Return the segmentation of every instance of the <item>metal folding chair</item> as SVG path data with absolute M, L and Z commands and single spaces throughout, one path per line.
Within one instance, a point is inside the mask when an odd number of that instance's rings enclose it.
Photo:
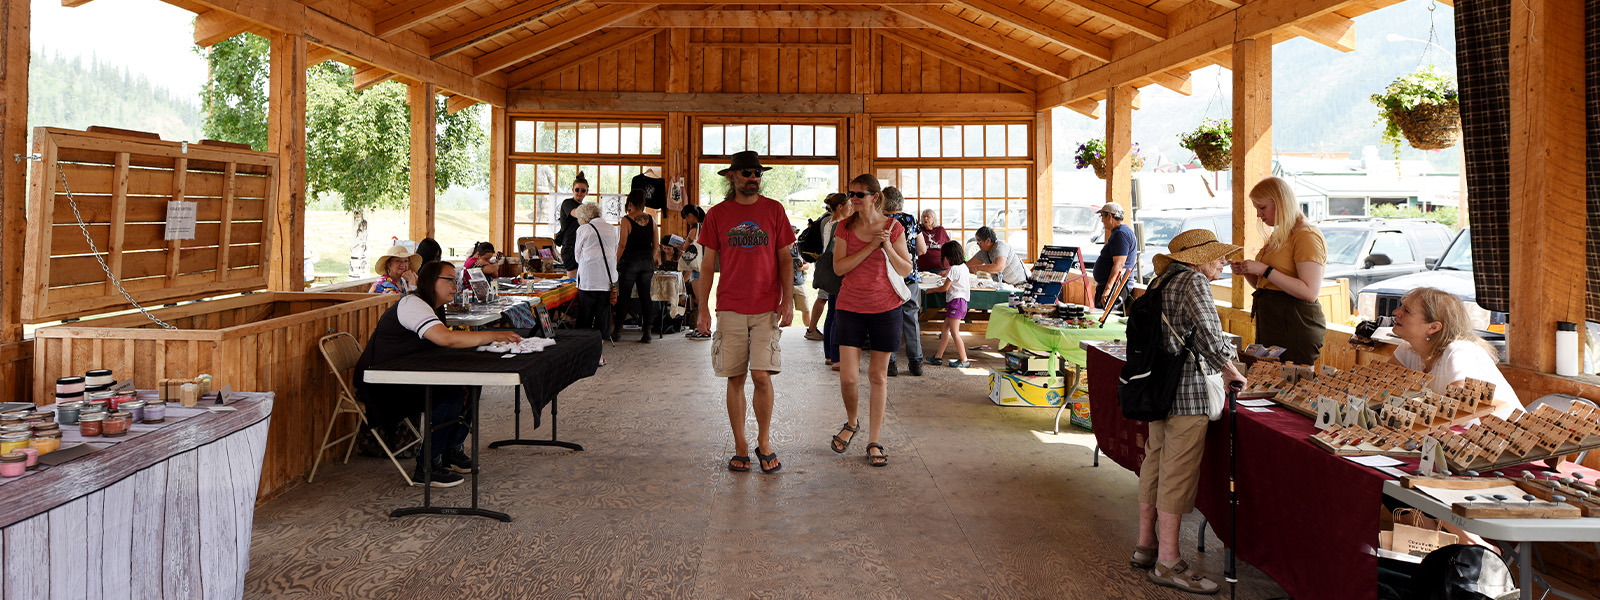
M 343 460 L 346 465 L 355 446 L 355 439 L 364 431 L 370 431 L 380 447 L 399 472 L 408 485 L 417 485 L 395 455 L 421 443 L 421 434 L 409 418 L 401 420 L 415 437 L 411 442 L 392 450 L 368 421 L 363 404 L 357 399 L 344 373 L 354 367 L 362 352 L 359 342 L 349 333 L 341 332 L 323 337 L 319 341 L 319 348 L 339 384 L 339 396 L 312 470 L 307 479 L 307 483 L 312 483 L 325 451 L 347 441 L 350 443 Z M 360 420 L 356 430 L 337 439 L 329 440 L 339 421 L 339 416 L 346 414 L 356 414 Z

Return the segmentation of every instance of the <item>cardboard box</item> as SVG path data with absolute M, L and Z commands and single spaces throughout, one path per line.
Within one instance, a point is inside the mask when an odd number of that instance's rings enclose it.
M 1069 423 L 1092 431 L 1092 424 L 1087 386 L 1079 386 L 1071 396 L 1073 403 L 1070 409 Z
M 1064 399 L 1064 392 L 1067 381 L 1065 377 L 1055 377 L 1054 387 L 1047 387 L 1051 378 L 1040 376 L 1025 376 L 1011 374 L 990 369 L 989 386 L 989 397 L 995 404 L 1005 406 L 1059 407 Z

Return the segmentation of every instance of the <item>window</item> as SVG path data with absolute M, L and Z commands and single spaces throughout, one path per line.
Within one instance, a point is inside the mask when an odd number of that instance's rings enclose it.
M 842 162 L 839 150 L 843 124 L 838 118 L 774 123 L 718 123 L 704 122 L 697 124 L 700 133 L 696 198 L 699 205 L 707 209 L 722 201 L 728 194 L 727 179 L 717 173 L 728 166 L 731 154 L 748 150 L 759 152 L 763 166 L 770 168 L 762 177 L 761 194 L 784 203 L 792 222 L 799 225 L 826 212 L 822 202 L 828 194 L 843 191 Z
M 1424 258 L 1441 258 L 1451 241 L 1449 236 L 1443 229 L 1430 227 L 1417 232 L 1417 242 Z
M 953 239 L 964 240 L 971 238 L 979 227 L 991 227 L 999 238 L 1026 255 L 1031 249 L 1029 206 L 1032 195 L 1031 122 L 992 123 L 912 123 L 876 124 L 876 174 L 883 186 L 896 186 L 906 198 L 905 212 L 915 215 L 926 209 L 934 209 Z
M 1390 259 L 1392 264 L 1399 264 L 1416 262 L 1408 242 L 1404 234 L 1397 231 L 1380 231 L 1375 238 L 1371 254 L 1386 254 Z
M 664 160 L 661 122 L 598 122 L 537 118 L 513 119 L 512 191 L 513 205 L 511 211 L 512 237 L 552 237 L 560 223 L 556 212 L 561 202 L 569 197 L 578 171 L 583 172 L 590 188 L 588 200 L 600 202 L 605 220 L 615 222 L 623 213 L 623 205 L 633 177 L 653 167 L 660 174 Z

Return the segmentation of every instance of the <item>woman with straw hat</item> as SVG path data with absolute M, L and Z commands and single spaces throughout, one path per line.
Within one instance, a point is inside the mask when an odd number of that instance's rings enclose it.
M 413 288 L 414 274 L 409 279 L 406 275 L 416 273 L 422 263 L 422 257 L 409 251 L 403 245 L 395 245 L 374 261 L 374 270 L 380 277 L 369 289 L 369 293 L 381 293 L 404 294 L 410 293 Z
M 1212 232 L 1196 228 L 1179 234 L 1169 242 L 1169 253 L 1156 255 L 1153 261 L 1158 277 L 1150 288 L 1161 290 L 1161 312 L 1168 334 L 1163 341 L 1169 353 L 1179 353 L 1183 339 L 1196 360 L 1186 363 L 1167 418 L 1149 423 L 1139 481 L 1139 538 L 1130 562 L 1136 568 L 1149 569 L 1148 579 L 1155 584 L 1198 594 L 1215 594 L 1220 587 L 1205 576 L 1192 572 L 1178 551 L 1181 516 L 1193 510 L 1209 418 L 1206 376 L 1220 372 L 1226 381 L 1245 381 L 1233 365 L 1234 347 L 1224 336 L 1208 283 L 1220 277 L 1229 256 L 1239 253 L 1243 248 L 1218 241 Z

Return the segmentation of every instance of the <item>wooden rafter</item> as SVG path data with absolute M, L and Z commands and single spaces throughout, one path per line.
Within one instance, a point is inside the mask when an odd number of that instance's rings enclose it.
M 376 23 L 374 33 L 381 37 L 409 29 L 421 23 L 467 5 L 476 0 L 412 0 L 380 11 L 374 15 Z
M 1080 9 L 1112 22 L 1138 35 L 1157 40 L 1165 39 L 1168 35 L 1168 19 L 1167 15 L 1131 0 L 1074 0 L 1070 3 Z
M 302 36 L 332 50 L 413 80 L 433 82 L 441 88 L 500 106 L 505 105 L 505 88 L 493 82 L 474 76 L 460 65 L 438 61 L 419 52 L 420 48 L 375 36 L 370 29 L 371 12 L 362 16 L 358 5 L 325 1 L 315 8 L 290 0 L 193 0 L 196 4 L 233 14 L 269 30 Z M 338 9 L 340 18 L 321 12 L 323 8 Z M 367 29 L 360 25 L 367 22 Z
M 882 36 L 910 46 L 944 60 L 989 77 L 1022 91 L 1032 91 L 1034 87 L 1033 78 L 1022 68 L 982 55 L 973 53 L 973 49 L 940 37 L 931 32 L 916 30 L 887 30 L 879 32 Z
M 1185 96 L 1192 95 L 1192 78 L 1190 72 L 1180 71 L 1166 71 L 1151 74 L 1150 78 L 1154 83 Z
M 981 47 L 1002 57 L 1022 65 L 1062 79 L 1068 79 L 1072 76 L 1070 62 L 1066 59 L 1027 45 L 994 31 L 984 28 L 951 13 L 932 7 L 890 7 L 894 10 L 968 43 Z
M 676 10 L 655 10 L 633 16 L 616 23 L 615 27 L 674 28 L 700 28 L 849 29 L 922 28 L 924 24 L 897 13 L 885 11 L 759 11 L 737 10 L 711 11 Z
M 539 58 L 529 65 L 510 72 L 507 76 L 507 89 L 515 89 L 563 70 L 583 63 L 605 52 L 625 47 L 646 38 L 656 35 L 659 29 L 617 29 L 583 38 L 575 45 L 568 48 Z
M 529 37 L 484 55 L 474 61 L 474 74 L 478 76 L 498 71 L 609 26 L 616 22 L 650 9 L 649 5 L 624 5 L 603 7 Z
M 360 92 L 386 80 L 393 78 L 396 74 L 380 68 L 369 66 L 357 67 L 353 75 L 354 85 L 354 91 Z
M 1082 31 L 1072 26 L 1059 26 L 1046 22 L 1047 17 L 1023 10 L 1017 10 L 1020 6 L 988 0 L 955 0 L 957 5 L 981 12 L 995 19 L 1040 36 L 1077 51 L 1101 63 L 1109 62 L 1112 57 L 1111 46 L 1109 41 Z M 952 19 L 966 21 L 939 9 L 920 7 L 908 7 L 913 11 L 935 17 L 932 13 L 941 13 Z
M 339 52 L 323 46 L 317 46 L 308 50 L 307 55 L 307 65 L 314 66 L 326 61 L 334 59 L 342 56 Z
M 193 29 L 194 45 L 204 48 L 219 43 L 249 30 L 253 24 L 245 20 L 223 11 L 211 10 L 196 16 Z
M 1351 19 L 1335 14 L 1328 14 L 1305 20 L 1289 28 L 1291 32 L 1343 52 L 1350 52 L 1356 49 L 1356 33 L 1355 22 Z
M 546 0 L 530 4 L 518 4 L 515 11 L 497 12 L 432 38 L 428 42 L 431 56 L 435 59 L 455 53 L 522 27 L 536 20 L 585 2 L 587 0 Z
M 1069 109 L 1094 119 L 1098 119 L 1102 116 L 1101 101 L 1092 99 L 1082 99 L 1065 104 L 1065 107 Z
M 447 99 L 446 112 L 449 114 L 455 114 L 465 109 L 480 103 L 479 101 L 463 96 L 452 95 Z

